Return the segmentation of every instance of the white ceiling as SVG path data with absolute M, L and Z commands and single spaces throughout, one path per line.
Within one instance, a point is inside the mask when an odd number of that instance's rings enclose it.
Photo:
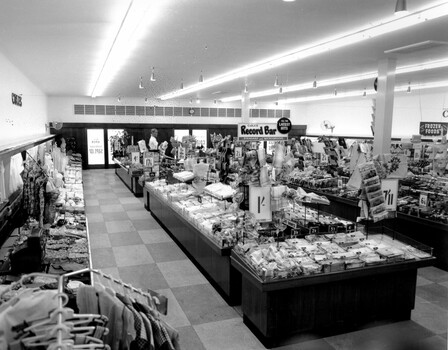
M 187 86 L 197 83 L 201 69 L 205 79 L 271 56 L 394 16 L 395 0 L 297 0 L 293 2 L 278 0 L 150 0 L 154 4 L 162 2 L 164 6 L 158 19 L 146 23 L 145 31 L 134 49 L 128 49 L 128 56 L 102 96 L 150 97 L 155 98 L 179 88 L 181 80 Z M 92 85 L 104 56 L 129 4 L 129 0 L 2 0 L 0 11 L 0 51 L 49 96 L 90 96 Z M 279 67 L 274 69 L 197 92 L 181 98 L 219 99 L 241 93 L 246 82 L 250 92 L 272 88 L 276 74 L 284 86 L 321 79 L 326 79 L 378 70 L 378 61 L 387 57 L 384 51 L 429 40 L 448 42 L 448 16 L 363 42 Z M 397 55 L 397 66 L 448 57 L 448 44 L 436 48 Z M 448 79 L 448 67 L 422 73 L 397 76 L 396 85 Z M 434 3 L 434 0 L 408 0 L 408 8 L 411 12 Z M 374 83 L 369 81 L 338 86 L 338 91 L 364 88 Z M 156 82 L 149 82 L 151 66 L 155 66 Z M 143 90 L 137 89 L 141 75 L 147 88 Z M 293 97 L 317 92 L 288 93 Z M 334 87 L 330 87 L 319 92 L 333 91 Z M 274 100 L 279 96 L 270 96 L 267 100 Z

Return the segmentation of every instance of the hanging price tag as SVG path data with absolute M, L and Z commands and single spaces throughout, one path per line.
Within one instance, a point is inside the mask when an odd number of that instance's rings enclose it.
M 415 149 L 414 152 L 414 160 L 417 161 L 421 159 L 421 149 Z
M 317 227 L 310 227 L 309 230 L 309 234 L 315 234 L 319 233 L 319 227 L 315 226 Z
M 429 194 L 421 192 L 423 193 L 420 193 L 419 202 L 419 206 L 422 207 L 427 207 L 428 205 L 428 195 Z
M 234 150 L 234 155 L 236 159 L 242 157 L 242 147 L 235 147 Z
M 328 232 L 332 234 L 336 234 L 338 232 L 338 228 L 337 225 L 329 225 L 328 230 Z
M 353 232 L 355 227 L 353 223 L 349 224 L 347 224 L 346 227 L 346 233 L 348 233 Z
M 398 187 L 398 180 L 396 179 L 384 179 L 381 181 L 381 185 L 382 191 L 384 195 L 385 200 L 386 210 L 392 211 L 396 211 L 397 207 Z
M 338 186 L 339 189 L 343 188 L 343 180 L 339 178 L 337 182 Z
M 321 165 L 327 165 L 329 161 L 329 159 L 328 155 L 324 153 L 320 153 L 320 161 Z

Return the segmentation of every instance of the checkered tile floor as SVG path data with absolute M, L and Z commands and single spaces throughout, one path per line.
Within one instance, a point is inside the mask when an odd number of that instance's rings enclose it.
M 84 192 L 92 252 L 93 267 L 115 276 L 139 288 L 156 290 L 169 298 L 169 311 L 165 320 L 179 331 L 182 348 L 186 350 L 217 349 L 266 349 L 244 324 L 238 308 L 229 307 L 201 273 L 144 207 L 142 198 L 137 198 L 130 192 L 116 175 L 112 169 L 107 170 L 84 170 Z M 411 320 L 373 327 L 350 333 L 324 338 L 309 334 L 286 339 L 275 349 L 334 350 L 411 350 L 409 343 L 416 349 L 447 350 L 448 304 L 448 272 L 432 267 L 419 269 L 416 301 Z M 396 340 L 403 336 L 407 345 L 398 348 Z

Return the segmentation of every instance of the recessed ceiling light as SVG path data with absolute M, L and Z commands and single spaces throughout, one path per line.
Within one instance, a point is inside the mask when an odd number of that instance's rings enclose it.
M 282 0 L 285 2 L 295 2 L 295 0 Z

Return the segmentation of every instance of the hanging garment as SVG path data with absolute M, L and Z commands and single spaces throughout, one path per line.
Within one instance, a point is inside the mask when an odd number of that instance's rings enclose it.
M 0 161 L 0 202 L 3 201 L 7 200 L 8 196 L 7 198 L 5 183 L 5 169 L 3 161 Z

